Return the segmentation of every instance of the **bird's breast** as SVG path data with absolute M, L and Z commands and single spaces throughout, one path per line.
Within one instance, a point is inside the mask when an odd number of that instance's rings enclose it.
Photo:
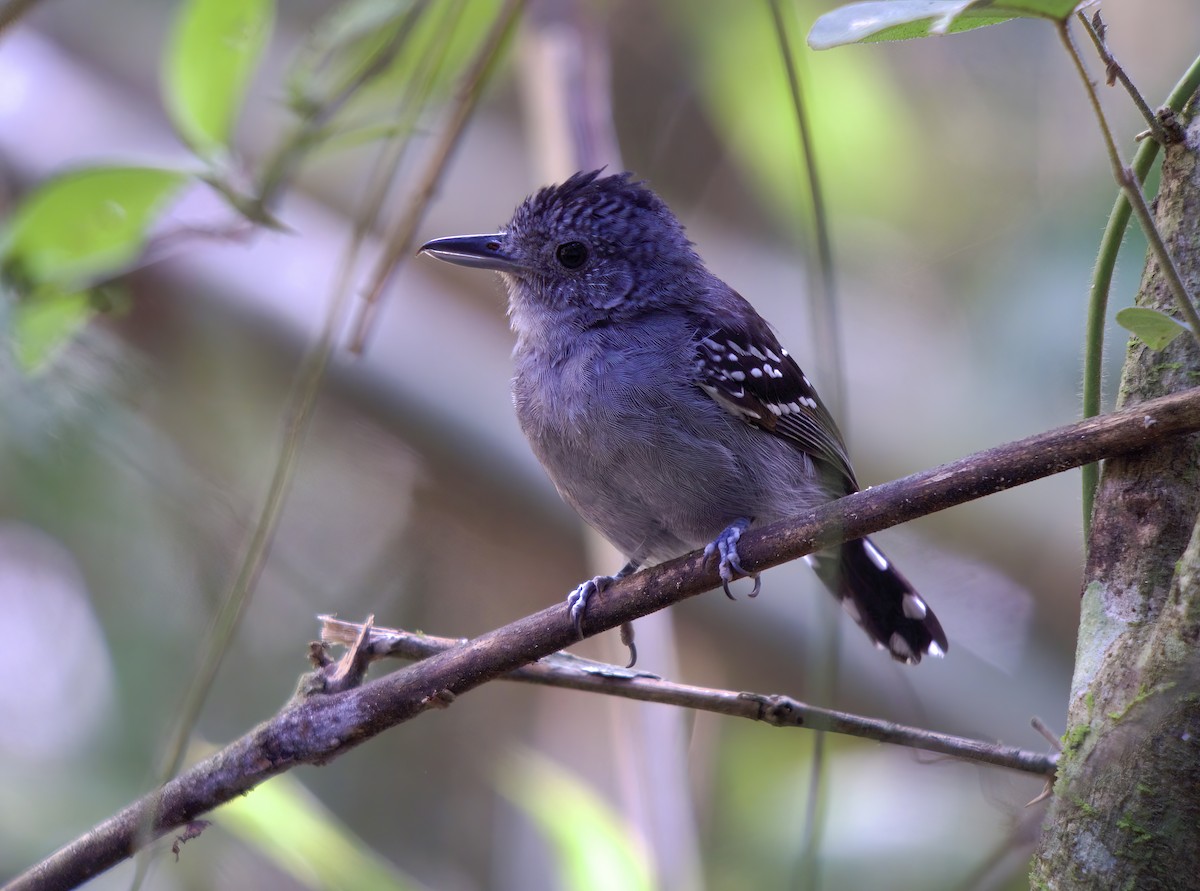
M 520 425 L 537 452 L 542 443 L 557 443 L 561 444 L 594 442 L 596 436 L 622 421 L 629 412 L 628 394 L 633 383 L 633 373 L 629 356 L 620 351 L 582 342 L 570 350 L 518 352 L 513 388 L 514 404 Z

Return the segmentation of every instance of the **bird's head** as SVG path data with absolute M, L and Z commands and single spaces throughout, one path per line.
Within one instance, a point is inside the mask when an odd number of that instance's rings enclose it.
M 606 176 L 596 171 L 577 173 L 561 184 L 542 189 L 519 206 L 506 226 L 498 233 L 435 239 L 423 245 L 420 251 L 450 263 L 499 271 L 508 286 L 513 324 L 519 332 L 550 324 L 585 327 L 642 311 L 681 292 L 680 283 L 701 266 L 677 219 L 658 196 L 627 173 Z

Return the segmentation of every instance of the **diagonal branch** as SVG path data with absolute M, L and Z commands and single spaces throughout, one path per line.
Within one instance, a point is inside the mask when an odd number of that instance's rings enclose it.
M 502 679 L 615 696 L 621 698 L 671 705 L 764 722 L 777 727 L 801 727 L 811 730 L 832 732 L 947 755 L 1048 777 L 1055 774 L 1057 756 L 942 733 L 810 705 L 785 695 L 741 692 L 670 682 L 650 673 L 586 659 L 566 653 L 557 653 L 503 675 Z M 344 621 L 330 616 L 321 616 L 323 641 L 350 647 L 370 661 L 388 657 L 423 659 L 465 643 L 462 639 L 444 638 Z
M 445 707 L 458 695 L 572 644 L 576 638 L 565 604 L 558 604 L 364 685 L 336 694 L 323 694 L 324 674 L 311 675 L 299 694 L 274 717 L 112 817 L 9 883 L 6 891 L 74 887 L 133 854 L 139 847 L 298 764 L 324 764 L 377 734 L 435 707 Z M 840 499 L 796 519 L 747 533 L 738 544 L 744 566 L 754 572 L 847 540 L 1102 458 L 1136 452 L 1166 438 L 1200 430 L 1200 387 L 978 453 L 967 458 Z M 718 572 L 697 552 L 632 575 L 612 585 L 588 607 L 587 632 L 595 634 L 719 586 Z

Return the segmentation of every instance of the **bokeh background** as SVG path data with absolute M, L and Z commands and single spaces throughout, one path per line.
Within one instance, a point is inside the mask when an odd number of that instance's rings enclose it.
M 9 668 L 0 690 L 0 878 L 11 876 L 146 791 L 156 773 L 216 608 L 259 510 L 283 436 L 287 395 L 327 310 L 377 144 L 337 145 L 313 156 L 277 211 L 286 228 L 233 239 L 182 238 L 122 279 L 132 297 L 126 312 L 98 321 L 37 376 L 0 359 L 0 629 Z M 229 813 L 175 856 L 158 845 L 144 888 L 389 887 L 450 889 L 606 887 L 600 865 L 630 852 L 651 888 L 1021 888 L 1038 818 L 1038 779 L 838 737 L 826 739 L 818 772 L 811 733 L 495 682 L 372 741 L 330 765 L 271 782 L 290 797 L 264 824 Z M 1051 25 L 1019 22 L 948 38 L 814 52 L 796 44 L 829 211 L 838 286 L 844 429 L 862 481 L 878 483 L 1076 419 L 1088 274 L 1115 189 L 1085 95 Z M 291 694 L 322 611 L 450 636 L 473 636 L 557 601 L 584 577 L 616 566 L 562 504 L 525 446 L 510 411 L 504 293 L 495 278 L 414 258 L 393 283 L 364 356 L 336 353 L 268 564 L 196 729 L 196 747 L 231 740 L 274 712 Z M 1078 472 L 987 498 L 884 533 L 878 538 L 935 607 L 952 641 L 948 658 L 907 669 L 876 653 L 801 565 L 769 571 L 757 601 L 699 597 L 641 628 L 641 667 L 689 683 L 794 696 L 822 705 L 1037 750 L 1048 745 L 1029 725 L 1035 714 L 1061 732 L 1072 665 L 1082 554 Z M 614 0 L 580 5 L 611 54 L 612 114 L 624 161 L 669 200 L 713 269 L 761 308 L 819 386 L 834 380 L 810 334 L 811 233 L 792 113 L 768 6 L 727 0 Z M 0 36 L 0 214 L 48 174 L 85 163 L 134 160 L 198 168 L 163 113 L 157 82 L 175 5 L 157 0 L 46 2 Z M 418 237 L 493 230 L 546 176 L 530 127 L 537 110 L 526 64 L 535 26 L 524 23 L 496 69 Z M 1191 0 L 1116 0 L 1104 7 L 1111 47 L 1153 105 L 1159 103 L 1196 53 L 1200 8 Z M 295 125 L 282 95 L 289 66 L 335 4 L 284 2 L 237 134 L 247 172 Z M 449 94 L 427 107 L 386 216 L 400 215 Z M 1118 88 L 1102 95 L 1127 158 L 1141 124 Z M 222 217 L 220 202 L 196 188 L 173 209 L 166 226 Z M 1131 235 L 1114 292 L 1115 309 L 1131 303 L 1145 248 Z M 301 815 L 344 830 L 345 847 L 306 842 Z M 464 33 L 481 33 L 498 3 L 460 3 Z M 798 36 L 831 4 L 804 1 L 786 9 Z M 1110 404 L 1125 338 L 1110 329 L 1106 404 Z M 95 888 L 129 887 L 129 863 L 92 882 Z M 600 639 L 576 651 L 620 661 L 615 641 Z M 296 858 L 330 857 L 336 882 Z M 387 108 L 387 83 L 361 106 Z

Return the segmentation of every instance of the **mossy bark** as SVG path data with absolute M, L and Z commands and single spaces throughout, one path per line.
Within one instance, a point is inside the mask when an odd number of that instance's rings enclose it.
M 1191 436 L 1168 441 L 1140 455 L 1107 461 L 1103 467 L 1093 515 L 1068 724 L 1055 790 L 1031 872 L 1034 889 L 1200 889 L 1200 524 L 1200 438 Z M 1189 126 L 1186 143 L 1166 150 L 1156 213 L 1158 226 L 1192 295 L 1200 294 L 1200 121 Z M 1118 400 L 1125 408 L 1149 398 L 1200 385 L 1200 352 L 1193 337 L 1183 335 L 1158 352 L 1134 340 L 1129 344 Z M 1158 263 L 1149 258 L 1137 299 L 1137 304 L 1178 315 Z

